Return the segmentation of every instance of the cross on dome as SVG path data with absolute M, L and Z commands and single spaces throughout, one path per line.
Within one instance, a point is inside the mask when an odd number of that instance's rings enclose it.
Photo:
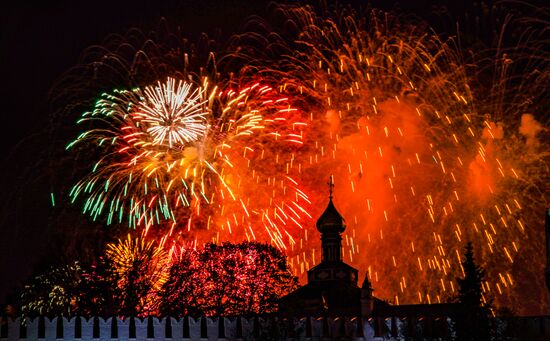
M 337 210 L 334 205 L 332 200 L 333 198 L 334 182 L 333 175 L 331 175 L 327 184 L 329 185 L 329 202 L 325 210 L 319 218 L 316 224 L 318 231 L 322 233 L 335 233 L 338 235 L 344 232 L 346 226 L 343 218 Z
M 334 179 L 332 173 L 329 178 L 329 182 L 327 183 L 329 186 L 329 198 L 332 199 L 333 197 L 334 183 Z

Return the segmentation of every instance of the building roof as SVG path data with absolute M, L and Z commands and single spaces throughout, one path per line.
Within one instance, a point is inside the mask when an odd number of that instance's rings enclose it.
M 337 282 L 332 283 L 328 282 L 312 282 L 303 286 L 280 299 L 280 311 L 283 315 L 296 317 L 305 316 L 312 316 L 316 317 L 325 316 L 361 316 L 361 288 L 354 285 L 343 285 Z M 372 296 L 374 311 L 382 310 L 389 304 Z
M 346 227 L 344 218 L 340 214 L 334 205 L 332 201 L 332 197 L 330 197 L 329 202 L 325 210 L 319 218 L 316 224 L 317 230 L 321 233 L 328 233 L 332 232 L 343 233 Z

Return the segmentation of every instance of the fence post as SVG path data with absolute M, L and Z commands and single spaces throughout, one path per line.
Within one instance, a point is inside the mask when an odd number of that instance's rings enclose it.
M 45 341 L 55 341 L 57 337 L 57 317 L 55 317 L 50 320 L 47 316 L 44 320 L 45 324 Z
M 121 341 L 128 341 L 129 339 L 129 330 L 130 318 L 124 318 L 126 319 L 119 318 L 117 317 L 118 336 L 118 340 Z
M 344 317 L 343 320 L 344 327 L 345 333 L 346 336 L 351 337 L 356 336 L 356 330 L 357 324 L 356 324 L 354 319 L 348 317 Z
M 318 338 L 322 336 L 322 322 L 321 318 L 319 318 L 309 317 L 311 325 L 311 336 L 315 338 Z
M 153 316 L 152 321 L 154 333 L 154 340 L 157 341 L 162 341 L 166 340 L 167 337 L 166 332 L 166 323 L 168 318 L 161 318 L 159 321 L 159 318 Z
M 82 341 L 92 341 L 93 339 L 93 328 L 94 318 L 89 318 L 87 319 L 83 317 L 80 317 L 81 321 L 81 335 Z
M 230 339 L 235 339 L 237 336 L 237 321 L 238 317 L 236 318 L 229 318 L 225 317 L 223 318 L 224 324 L 225 338 Z
M 301 317 L 303 318 L 289 320 L 289 324 L 292 326 L 289 331 L 293 336 L 299 340 L 301 340 L 307 337 L 308 333 L 308 318 L 306 317 Z
M 373 327 L 374 322 L 374 318 L 370 317 L 372 318 L 362 318 L 363 337 L 367 340 L 369 340 L 375 337 L 375 331 Z
M 254 318 L 251 318 L 239 317 L 241 321 L 242 334 L 242 338 L 244 339 L 249 338 L 253 336 L 254 328 Z
M 200 340 L 201 338 L 201 328 L 202 316 L 197 319 L 190 317 L 188 318 L 189 326 L 189 336 L 190 340 Z
M 69 318 L 62 317 L 63 321 L 63 338 L 66 340 L 74 340 L 75 338 L 75 322 L 76 318 L 75 317 Z
M 183 324 L 185 320 L 184 318 L 179 319 L 171 317 L 167 317 L 170 318 L 172 331 L 172 340 L 174 341 L 178 341 L 183 340 Z
M 19 340 L 20 336 L 20 319 L 19 317 L 14 320 L 6 317 L 6 321 L 8 325 L 8 332 L 7 339 L 8 341 L 12 341 Z M 28 336 L 28 331 L 27 333 L 27 338 Z M 27 327 L 28 329 L 28 325 L 27 323 Z
M 99 326 L 99 334 L 100 338 L 99 339 L 100 341 L 104 341 L 111 340 L 112 336 L 112 317 L 110 317 L 106 319 L 100 317 L 98 318 Z
M 338 317 L 334 318 L 329 318 L 329 322 L 331 334 L 334 337 L 343 337 L 347 336 L 346 333 L 345 326 L 345 322 L 343 318 L 344 317 Z
M 143 318 L 140 318 L 134 317 L 136 331 L 135 335 L 136 337 L 136 341 L 146 341 L 147 337 L 147 318 L 141 319 Z
M 203 319 L 205 318 L 206 319 L 207 331 L 207 336 L 208 340 L 218 340 L 219 336 L 219 325 L 221 318 L 217 318 L 203 317 Z

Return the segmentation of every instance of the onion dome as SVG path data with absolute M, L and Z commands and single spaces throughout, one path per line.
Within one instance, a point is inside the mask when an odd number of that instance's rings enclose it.
M 316 226 L 319 232 L 322 233 L 332 232 L 343 233 L 346 227 L 345 222 L 343 218 L 337 210 L 334 205 L 331 198 L 327 207 L 316 223 Z
M 328 184 L 329 186 L 329 202 L 327 207 L 316 223 L 316 226 L 319 232 L 323 234 L 332 232 L 343 233 L 346 227 L 345 222 L 343 218 L 337 210 L 332 201 L 333 195 L 333 190 L 334 186 L 333 177 L 331 176 Z

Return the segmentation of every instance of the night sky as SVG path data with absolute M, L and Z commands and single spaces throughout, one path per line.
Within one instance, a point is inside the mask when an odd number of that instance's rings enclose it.
M 266 12 L 267 1 L 161 1 L 66 1 L 56 0 L 51 1 L 30 1 L 2 2 L 1 17 L 1 73 L 3 81 L 2 90 L 2 117 L 6 126 L 5 134 L 1 135 L 3 149 L 1 213 L 0 222 L 0 277 L 7 280 L 0 281 L 0 302 L 4 302 L 6 294 L 10 294 L 20 281 L 49 262 L 61 250 L 56 250 L 52 238 L 56 228 L 51 223 L 50 182 L 48 176 L 48 146 L 51 108 L 49 104 L 49 92 L 53 84 L 66 71 L 77 63 L 84 49 L 91 45 L 99 44 L 111 33 L 123 33 L 134 26 L 146 32 L 157 27 L 161 18 L 167 19 L 170 24 L 180 26 L 192 39 L 203 32 L 214 35 L 229 35 L 239 29 L 249 15 Z
M 143 0 L 125 1 L 71 1 L 67 0 L 33 1 L 3 1 L 0 7 L 0 40 L 2 48 L 0 66 L 2 102 L 1 108 L 4 131 L 0 136 L 3 145 L 0 209 L 0 304 L 13 295 L 21 282 L 63 253 L 59 248 L 56 237 L 56 227 L 51 217 L 54 212 L 50 200 L 50 181 L 48 171 L 49 160 L 50 118 L 49 92 L 53 84 L 71 67 L 77 64 L 84 49 L 91 45 L 100 44 L 109 33 L 125 33 L 129 28 L 136 27 L 145 32 L 155 28 L 163 16 L 172 26 L 179 26 L 191 40 L 203 32 L 213 36 L 228 37 L 240 31 L 249 16 L 255 14 L 266 15 L 268 1 L 260 0 L 249 1 L 239 0 L 209 1 L 149 1 Z M 455 5 L 442 6 L 438 1 L 418 1 L 403 1 L 397 4 L 390 1 L 370 2 L 382 9 L 400 8 L 405 12 L 429 18 L 444 6 L 458 19 L 464 9 Z M 86 227 L 86 216 L 66 223 L 74 224 L 73 230 Z M 369 2 L 353 1 L 354 5 L 366 6 Z

